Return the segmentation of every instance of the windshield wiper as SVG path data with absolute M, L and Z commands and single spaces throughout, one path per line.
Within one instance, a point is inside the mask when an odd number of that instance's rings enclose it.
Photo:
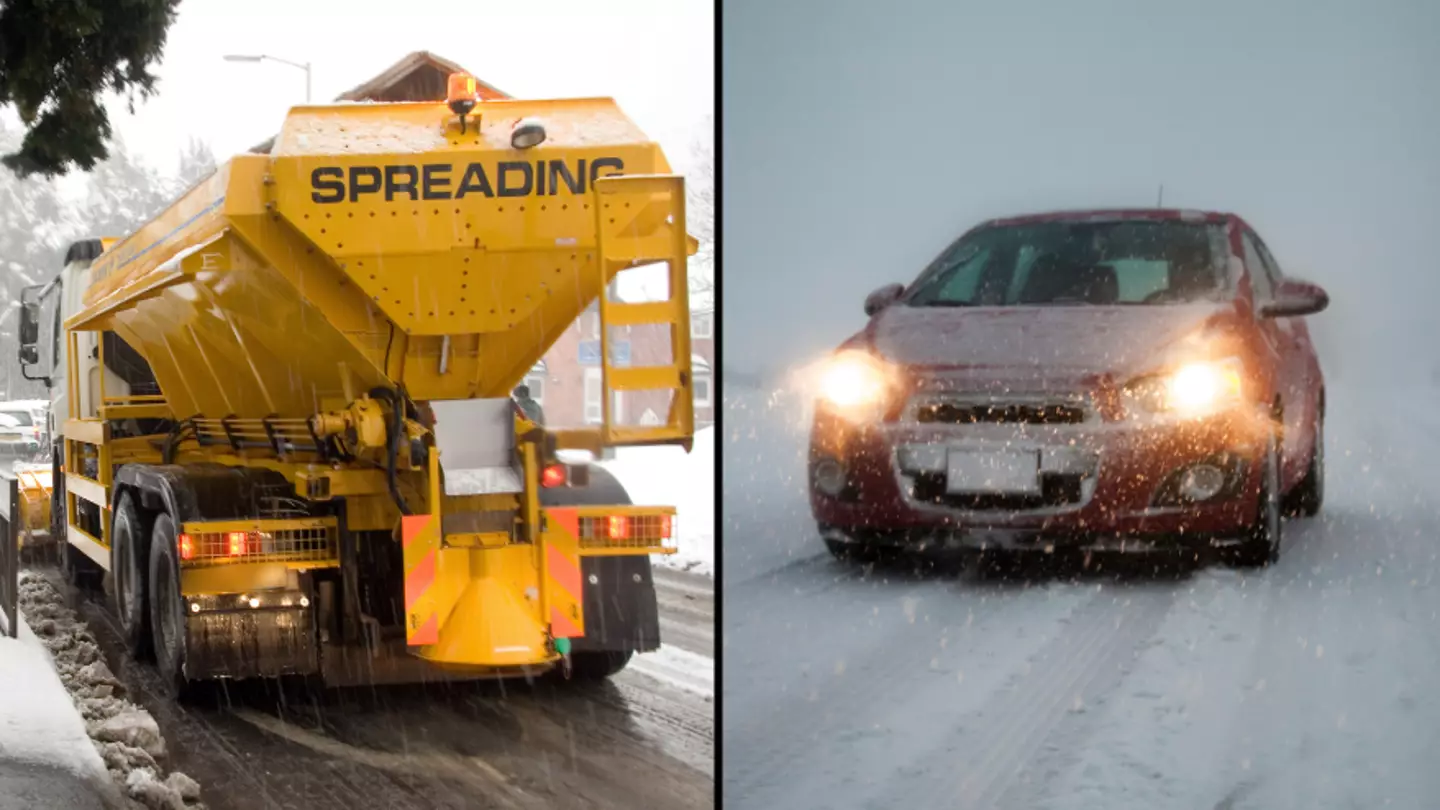
M 934 300 L 917 305 L 925 307 L 974 307 L 979 305 L 971 302 L 958 300 Z

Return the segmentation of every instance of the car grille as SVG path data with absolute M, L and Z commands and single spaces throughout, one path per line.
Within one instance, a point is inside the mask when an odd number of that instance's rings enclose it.
M 941 401 L 921 403 L 916 410 L 916 422 L 930 424 L 1023 424 L 1046 425 L 1082 424 L 1087 414 L 1081 405 L 1069 403 L 963 403 Z

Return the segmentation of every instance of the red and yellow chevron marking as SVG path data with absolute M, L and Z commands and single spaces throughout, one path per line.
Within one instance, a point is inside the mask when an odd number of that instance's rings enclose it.
M 438 532 L 439 522 L 431 515 L 402 516 L 403 561 L 405 570 L 404 587 L 407 645 L 420 646 L 438 643 L 438 616 L 434 593 L 431 587 L 435 582 L 439 539 Z
M 548 527 L 543 537 L 545 548 L 545 568 L 551 635 L 555 638 L 576 638 L 584 635 L 583 602 L 583 580 L 579 552 L 579 517 L 576 509 L 546 509 Z

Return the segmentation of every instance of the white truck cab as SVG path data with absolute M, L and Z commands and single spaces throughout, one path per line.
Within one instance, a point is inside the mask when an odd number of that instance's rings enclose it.
M 55 459 L 60 459 L 65 423 L 69 416 L 69 390 L 67 379 L 65 320 L 83 309 L 85 292 L 89 287 L 91 266 L 111 240 L 91 239 L 73 243 L 68 250 L 60 273 L 48 283 L 30 286 L 22 289 L 19 357 L 22 373 L 26 379 L 43 381 L 49 390 L 48 431 Z M 76 335 L 79 371 L 82 381 L 78 413 L 82 418 L 96 416 L 99 403 L 100 381 L 98 333 L 81 332 Z M 106 368 L 105 390 L 113 396 L 128 394 L 130 387 L 123 377 Z

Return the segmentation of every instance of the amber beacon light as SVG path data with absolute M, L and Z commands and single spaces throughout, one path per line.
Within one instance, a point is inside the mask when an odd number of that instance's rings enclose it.
M 463 132 L 466 126 L 466 117 L 476 106 L 478 95 L 476 79 L 472 75 L 460 72 L 449 75 L 447 90 L 447 103 L 450 110 L 459 116 Z

